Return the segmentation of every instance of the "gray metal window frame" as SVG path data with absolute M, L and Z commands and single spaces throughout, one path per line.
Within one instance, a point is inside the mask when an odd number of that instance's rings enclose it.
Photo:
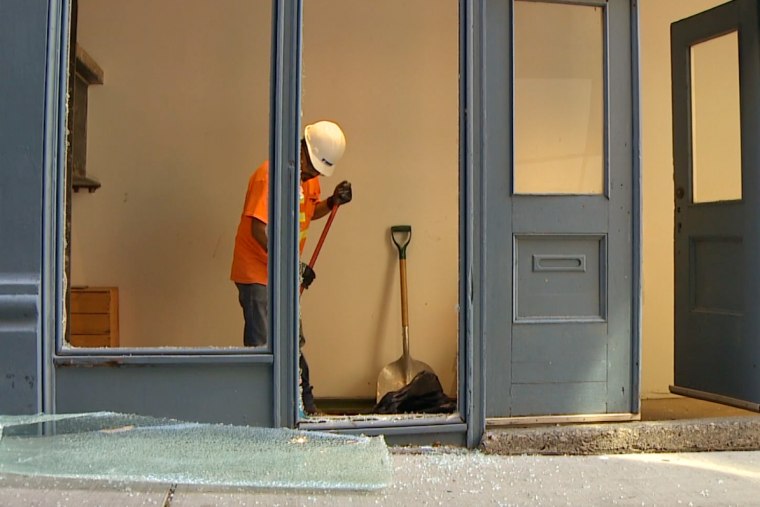
M 129 349 L 118 349 L 119 355 L 57 354 L 57 343 L 63 335 L 63 266 L 61 237 L 65 226 L 62 211 L 65 197 L 62 181 L 65 147 L 65 126 L 68 32 L 66 28 L 71 14 L 68 0 L 48 0 L 48 46 L 46 68 L 43 197 L 42 273 L 38 327 L 39 345 L 39 410 L 55 412 L 55 364 L 91 365 L 117 360 L 123 363 L 203 363 L 271 362 L 274 374 L 274 425 L 293 427 L 296 423 L 297 377 L 297 330 L 298 298 L 296 292 L 297 260 L 295 199 L 278 199 L 284 189 L 296 190 L 300 107 L 301 0 L 273 0 L 273 46 L 270 124 L 271 136 L 272 199 L 270 213 L 281 225 L 269 238 L 273 261 L 270 309 L 274 339 L 271 354 L 230 354 L 226 351 L 191 350 L 190 355 L 178 349 L 170 354 L 133 355 Z M 485 340 L 489 315 L 502 310 L 488 307 L 485 240 L 486 232 L 484 147 L 486 143 L 483 98 L 486 47 L 485 14 L 487 0 L 459 0 L 460 24 L 460 179 L 459 392 L 461 423 L 456 421 L 412 427 L 402 421 L 397 427 L 365 428 L 358 424 L 355 430 L 376 432 L 391 435 L 466 433 L 466 444 L 471 447 L 477 446 L 485 428 Z M 633 345 L 634 349 L 633 386 L 637 394 L 640 390 L 641 276 L 641 195 L 638 49 L 638 6 L 635 0 L 631 2 L 632 17 L 633 87 L 633 262 Z M 636 394 L 633 409 L 638 413 L 640 397 Z
M 271 343 L 262 348 L 236 347 L 219 348 L 209 347 L 176 347 L 168 348 L 146 347 L 92 348 L 87 347 L 63 348 L 65 332 L 62 318 L 66 311 L 62 301 L 66 290 L 63 284 L 63 276 L 65 272 L 63 243 L 56 238 L 58 234 L 63 235 L 66 227 L 64 214 L 66 194 L 65 186 L 66 117 L 59 112 L 66 111 L 66 91 L 68 85 L 67 64 L 70 47 L 70 27 L 72 16 L 72 3 L 68 0 L 52 0 L 50 4 L 49 40 L 59 42 L 50 48 L 48 56 L 48 75 L 56 78 L 48 80 L 48 106 L 59 102 L 56 107 L 46 107 L 49 112 L 48 124 L 52 130 L 46 138 L 48 143 L 45 151 L 50 153 L 46 191 L 51 194 L 49 212 L 45 214 L 54 222 L 44 230 L 49 231 L 47 258 L 55 268 L 47 273 L 55 287 L 55 299 L 49 301 L 50 315 L 54 319 L 45 321 L 55 333 L 44 347 L 45 352 L 52 349 L 51 359 L 55 365 L 97 365 L 116 361 L 122 364 L 153 364 L 221 362 L 273 364 L 274 347 Z M 272 41 L 271 55 L 275 54 L 277 38 L 278 18 L 274 11 L 281 2 L 273 0 Z M 272 85 L 277 81 L 274 74 L 276 65 L 272 57 Z M 273 142 L 270 142 L 270 160 L 274 160 L 273 155 Z M 274 103 L 274 87 L 272 86 L 270 103 Z M 270 182 L 270 189 L 275 186 L 276 182 Z M 270 129 L 274 125 L 270 120 Z M 269 135 L 274 140 L 275 134 Z M 55 145 L 51 144 L 55 138 Z
M 276 339 L 270 350 L 240 347 L 223 349 L 178 347 L 170 349 L 140 348 L 122 348 L 106 349 L 88 348 L 64 349 L 62 345 L 65 334 L 63 297 L 65 293 L 64 278 L 64 245 L 62 239 L 65 229 L 65 182 L 66 120 L 68 71 L 69 29 L 72 16 L 71 2 L 67 0 L 50 0 L 48 7 L 48 41 L 45 100 L 44 212 L 43 263 L 42 284 L 44 288 L 42 298 L 40 332 L 41 337 L 39 373 L 41 380 L 40 411 L 55 412 L 55 367 L 66 365 L 89 366 L 116 362 L 120 364 L 175 364 L 230 363 L 275 364 Z M 282 34 L 273 30 L 284 30 L 282 20 L 285 16 L 285 6 L 290 3 L 284 0 L 273 0 L 272 38 L 273 44 L 283 42 Z M 282 83 L 282 67 L 272 58 L 272 104 L 279 103 L 281 94 L 273 85 Z M 281 137 L 282 122 L 275 119 L 276 115 L 272 112 L 272 141 L 269 154 L 276 160 L 276 143 Z M 282 284 L 281 279 L 287 275 L 287 269 L 273 276 L 274 282 Z M 270 305 L 270 314 L 274 314 L 274 305 Z M 276 178 L 272 185 L 282 185 Z M 294 267 L 291 276 L 295 285 Z M 279 318 L 275 325 L 282 325 Z M 275 45 L 271 53 L 275 55 Z M 270 209 L 278 204 L 270 204 Z
M 273 363 L 274 426 L 296 426 L 296 403 L 298 395 L 298 298 L 296 287 L 298 257 L 296 209 L 300 104 L 302 0 L 273 0 L 270 118 L 270 215 L 279 226 L 270 234 L 270 315 L 273 340 L 271 353 L 257 353 L 248 349 L 182 349 L 162 350 L 123 348 L 104 351 L 99 349 L 62 350 L 63 328 L 64 261 L 62 236 L 65 229 L 65 197 L 64 179 L 66 139 L 66 95 L 71 3 L 67 0 L 50 0 L 48 31 L 44 173 L 43 293 L 39 334 L 42 338 L 40 347 L 41 411 L 55 412 L 55 367 L 63 365 L 95 365 L 116 361 L 122 364 Z M 483 222 L 482 105 L 484 0 L 459 0 L 460 26 L 460 192 L 459 235 L 460 272 L 459 297 L 459 418 L 424 419 L 418 426 L 402 421 L 377 428 L 354 427 L 363 432 L 394 434 L 466 433 L 466 444 L 471 447 L 478 445 L 485 427 L 483 351 L 482 329 L 486 315 L 482 308 L 483 260 L 482 238 L 485 233 Z M 283 199 L 282 195 L 292 195 L 294 199 Z
M 295 411 L 279 414 L 288 426 L 351 433 L 421 435 L 433 433 L 464 433 L 466 443 L 470 448 L 478 445 L 485 427 L 485 415 L 483 390 L 484 374 L 482 366 L 483 345 L 478 318 L 485 318 L 485 314 L 475 315 L 475 308 L 481 297 L 477 295 L 472 278 L 481 271 L 472 262 L 481 254 L 481 241 L 474 241 L 475 223 L 480 223 L 481 209 L 475 208 L 474 202 L 482 203 L 483 199 L 474 200 L 476 193 L 482 193 L 482 175 L 475 172 L 483 170 L 481 153 L 477 152 L 482 145 L 481 136 L 482 109 L 474 106 L 480 100 L 479 85 L 483 70 L 482 66 L 483 36 L 476 31 L 482 30 L 483 0 L 459 0 L 459 57 L 460 77 L 459 104 L 459 183 L 460 187 L 459 208 L 459 260 L 460 280 L 459 284 L 458 389 L 458 412 L 451 416 L 372 421 L 342 421 L 313 423 L 307 420 L 298 420 Z M 281 90 L 282 97 L 292 97 L 294 111 L 300 111 L 301 28 L 303 24 L 302 0 L 296 0 L 298 5 L 295 13 L 299 23 L 291 26 L 294 36 L 282 47 L 290 47 L 292 64 L 283 68 L 299 69 L 290 79 L 290 88 Z M 293 406 L 292 400 L 297 400 L 297 329 L 294 337 L 285 335 L 285 343 L 279 342 L 291 352 L 275 356 L 285 359 L 285 364 L 274 368 L 285 373 L 288 378 L 275 375 L 275 391 L 278 381 L 287 387 L 285 406 Z M 298 303 L 297 297 L 289 297 L 287 301 L 280 301 L 285 315 L 292 314 L 287 304 Z M 295 146 L 292 153 L 297 153 L 297 143 L 300 130 L 295 130 L 290 140 Z M 291 203 L 293 209 L 281 208 L 275 211 L 294 214 L 297 204 L 294 197 Z M 295 270 L 298 258 L 285 260 L 288 270 Z M 295 252 L 295 227 L 290 234 Z M 286 181 L 290 186 L 295 190 L 295 182 Z M 295 287 L 294 280 L 289 289 Z

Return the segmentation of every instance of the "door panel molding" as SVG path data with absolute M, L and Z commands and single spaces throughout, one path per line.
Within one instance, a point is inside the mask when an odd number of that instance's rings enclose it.
M 607 234 L 552 234 L 515 234 L 513 245 L 514 270 L 513 277 L 514 294 L 513 323 L 535 324 L 542 323 L 607 322 L 608 287 L 607 282 Z M 560 265 L 545 266 L 551 261 L 561 261 Z

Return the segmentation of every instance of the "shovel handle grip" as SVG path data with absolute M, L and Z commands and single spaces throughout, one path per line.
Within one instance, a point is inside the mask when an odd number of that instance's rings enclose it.
M 411 241 L 412 231 L 411 225 L 395 225 L 390 228 L 391 234 L 391 238 L 398 250 L 399 254 L 399 259 L 406 259 L 406 249 L 410 242 Z M 397 239 L 397 235 L 405 235 L 407 236 Z
M 404 331 L 404 346 L 405 354 L 408 353 L 408 328 L 409 324 L 408 313 L 408 299 L 407 295 L 408 287 L 406 268 L 406 249 L 411 240 L 412 230 L 411 225 L 395 225 L 390 228 L 391 234 L 391 238 L 398 250 L 399 254 L 400 282 L 401 296 L 402 324 Z

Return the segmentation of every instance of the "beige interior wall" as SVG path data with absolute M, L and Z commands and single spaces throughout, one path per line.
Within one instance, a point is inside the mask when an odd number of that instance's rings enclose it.
M 101 180 L 102 188 L 93 193 L 74 193 L 72 205 L 72 284 L 120 287 L 120 331 L 122 346 L 183 345 L 241 345 L 242 318 L 234 285 L 229 280 L 232 246 L 249 173 L 268 153 L 270 2 L 242 0 L 140 0 L 120 1 L 80 0 L 78 40 L 104 70 L 105 84 L 89 88 L 88 172 Z
M 352 181 L 355 200 L 339 211 L 316 265 L 317 280 L 302 298 L 303 322 L 308 341 L 305 349 L 317 395 L 374 396 L 379 370 L 402 355 L 398 255 L 387 230 L 395 224 L 411 224 L 413 232 L 408 255 L 410 339 L 412 356 L 431 365 L 446 389 L 452 392 L 457 345 L 458 223 L 458 12 L 457 0 L 389 0 L 382 2 L 357 2 L 353 0 L 309 0 L 304 3 L 303 80 L 303 118 L 306 123 L 325 117 L 341 123 L 347 135 L 347 151 L 332 178 L 322 180 L 323 192 L 327 195 L 341 179 Z M 322 223 L 310 233 L 306 259 L 317 240 Z M 326 35 L 324 26 L 340 27 Z
M 722 0 L 639 0 L 641 79 L 641 140 L 643 183 L 643 276 L 644 293 L 642 353 L 642 397 L 649 398 L 668 396 L 668 387 L 673 381 L 674 340 L 673 333 L 673 201 L 674 189 L 673 180 L 670 47 L 670 23 L 726 2 Z
M 121 337 L 123 346 L 238 346 L 242 340 L 242 316 L 229 272 L 234 238 L 249 174 L 268 154 L 269 2 L 245 0 L 80 0 L 79 41 L 105 71 L 105 85 L 90 88 L 88 169 L 104 186 L 93 194 L 80 193 L 73 196 L 72 283 L 76 285 L 114 285 L 120 288 Z M 305 3 L 304 56 L 304 123 L 327 117 L 343 125 L 348 139 L 347 153 L 333 177 L 322 181 L 325 196 L 341 178 L 353 181 L 355 201 L 340 211 L 316 266 L 317 280 L 302 300 L 308 355 L 317 396 L 374 396 L 378 371 L 402 353 L 397 253 L 388 236 L 388 226 L 405 222 L 414 226 L 408 261 L 412 355 L 432 366 L 449 392 L 455 386 L 458 262 L 458 13 L 457 0 L 428 0 L 373 2 L 310 0 Z M 322 223 L 313 224 L 305 258 L 318 239 Z

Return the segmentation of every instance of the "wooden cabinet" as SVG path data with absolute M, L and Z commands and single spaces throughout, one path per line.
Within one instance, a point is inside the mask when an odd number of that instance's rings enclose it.
M 119 347 L 118 287 L 73 287 L 71 291 L 70 308 L 70 345 L 76 347 Z

